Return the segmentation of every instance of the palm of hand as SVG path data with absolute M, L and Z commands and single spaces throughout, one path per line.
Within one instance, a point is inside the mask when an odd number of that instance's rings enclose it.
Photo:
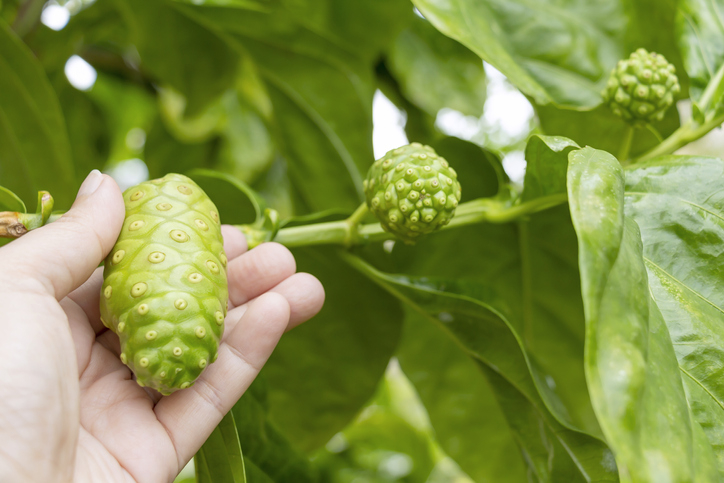
M 5 308 L 0 316 L 0 372 L 3 382 L 0 392 L 0 481 L 171 481 L 250 384 L 284 332 L 315 314 L 322 307 L 323 291 L 318 281 L 308 274 L 295 274 L 294 258 L 284 247 L 274 244 L 263 245 L 246 253 L 244 237 L 232 229 L 224 228 L 225 250 L 229 257 L 230 308 L 217 362 L 209 366 L 193 387 L 165 397 L 137 385 L 127 367 L 120 362 L 118 337 L 100 324 L 98 306 L 103 269 L 92 270 L 113 245 L 123 218 L 122 201 L 116 185 L 106 178 L 95 192 L 80 197 L 65 220 L 45 227 L 0 250 L 0 265 L 15 267 L 13 279 L 0 278 L 0 306 Z M 115 205 L 114 221 L 98 207 L 99 198 Z M 61 257 L 48 253 L 49 247 L 60 247 Z M 98 224 L 93 218 L 103 219 L 105 224 Z M 84 225 L 92 234 L 82 233 Z

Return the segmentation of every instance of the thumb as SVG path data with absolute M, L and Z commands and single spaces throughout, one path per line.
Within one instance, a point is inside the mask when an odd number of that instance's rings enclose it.
M 0 266 L 9 268 L 2 274 L 13 278 L 8 281 L 16 285 L 35 280 L 42 283 L 41 289 L 59 300 L 86 281 L 112 248 L 121 230 L 125 214 L 124 204 L 120 189 L 113 179 L 94 169 L 84 181 L 70 210 L 57 221 L 32 231 L 15 241 L 0 249 Z

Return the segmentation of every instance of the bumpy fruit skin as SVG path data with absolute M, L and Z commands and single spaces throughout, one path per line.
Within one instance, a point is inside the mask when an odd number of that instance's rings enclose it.
M 379 219 L 383 228 L 407 243 L 413 243 L 421 236 L 432 232 L 449 223 L 461 198 L 461 189 L 455 170 L 451 168 L 446 160 L 438 156 L 432 148 L 418 143 L 413 143 L 390 151 L 372 165 L 363 184 L 368 207 Z
M 228 295 L 226 269 L 227 259 L 224 250 L 217 208 L 200 187 L 187 177 L 175 173 L 162 178 L 142 183 L 125 191 L 123 195 L 126 209 L 126 216 L 120 236 L 105 261 L 104 278 L 100 299 L 101 321 L 118 335 L 121 343 L 121 361 L 134 372 L 139 385 L 151 387 L 165 394 L 191 386 L 207 365 L 216 360 L 227 308 Z
M 642 125 L 663 119 L 665 112 L 674 102 L 674 98 L 680 91 L 680 86 L 675 71 L 675 67 L 666 60 L 662 55 L 639 48 L 627 59 L 619 61 L 617 65 L 613 70 L 602 95 L 614 113 L 635 125 Z

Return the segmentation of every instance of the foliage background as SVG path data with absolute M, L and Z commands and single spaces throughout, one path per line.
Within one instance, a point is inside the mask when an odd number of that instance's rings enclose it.
M 325 285 L 328 301 L 317 318 L 286 335 L 258 379 L 196 457 L 196 475 L 179 477 L 201 481 L 299 482 L 489 482 L 720 481 L 724 472 L 723 305 L 721 159 L 697 157 L 657 158 L 623 168 L 614 157 L 627 128 L 601 104 L 600 92 L 615 62 L 640 46 L 658 51 L 675 64 L 694 120 L 719 119 L 723 88 L 713 89 L 724 58 L 724 2 L 692 0 L 363 0 L 74 0 L 66 2 L 3 0 L 0 4 L 0 184 L 20 197 L 0 190 L 0 209 L 24 211 L 41 188 L 54 194 L 57 209 L 66 209 L 90 168 L 128 174 L 128 159 L 141 159 L 151 178 L 175 171 L 189 174 L 213 197 L 225 223 L 252 223 L 268 205 L 293 225 L 341 219 L 363 202 L 361 181 L 373 159 L 373 97 L 379 89 L 404 113 L 406 138 L 429 144 L 454 165 L 463 183 L 463 202 L 490 196 L 516 204 L 567 195 L 570 202 L 505 224 L 481 224 L 435 234 L 412 247 L 390 242 L 346 249 L 295 248 L 299 270 L 312 272 Z M 523 93 L 536 114 L 524 131 L 512 136 L 494 122 L 488 97 L 495 89 Z M 85 91 L 71 85 L 65 71 L 80 58 L 92 66 L 98 77 Z M 68 24 L 55 31 L 38 21 L 42 10 L 61 7 L 71 14 Z M 654 131 L 638 130 L 631 154 L 639 156 L 659 143 Z M 680 131 L 680 114 L 675 107 L 654 129 L 664 138 Z M 507 173 L 523 156 L 527 164 L 525 179 L 510 179 Z M 468 127 L 464 138 L 449 135 L 450 118 Z

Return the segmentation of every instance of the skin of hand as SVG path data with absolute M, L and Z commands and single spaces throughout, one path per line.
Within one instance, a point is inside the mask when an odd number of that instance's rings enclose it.
M 192 387 L 165 396 L 136 384 L 129 369 L 120 362 L 118 336 L 103 327 L 99 319 L 99 299 L 103 268 L 96 268 L 113 247 L 123 224 L 124 206 L 120 190 L 112 179 L 94 170 L 83 183 L 72 209 L 58 221 L 33 231 L 0 249 L 0 478 L 3 482 L 125 482 L 154 483 L 172 481 L 258 374 L 284 332 L 315 315 L 323 307 L 324 291 L 319 281 L 309 274 L 297 273 L 293 255 L 282 245 L 267 242 L 248 252 L 243 234 L 228 226 L 222 227 L 228 261 L 230 308 L 217 362 L 210 365 Z

